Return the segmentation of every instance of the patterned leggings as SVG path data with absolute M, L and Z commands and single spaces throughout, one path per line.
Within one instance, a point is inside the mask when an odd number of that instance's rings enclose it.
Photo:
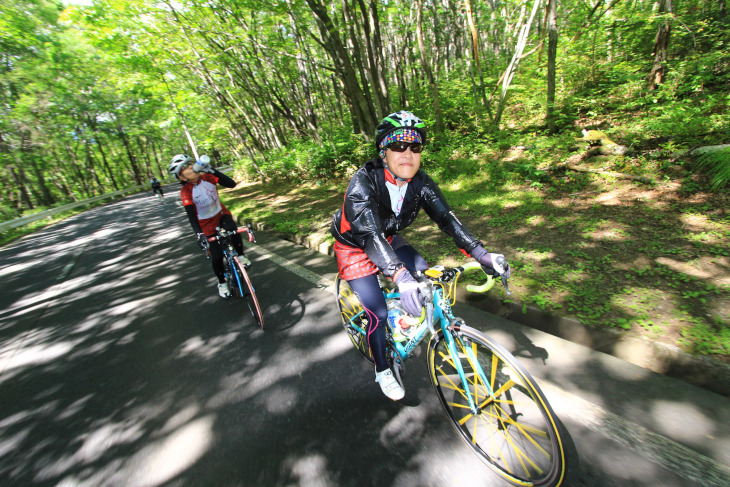
M 385 351 L 386 347 L 385 328 L 387 321 L 387 307 L 385 299 L 378 283 L 378 274 L 373 274 L 368 276 L 348 281 L 349 285 L 360 301 L 368 317 L 367 340 L 376 365 L 376 371 L 380 372 L 388 368 L 388 364 Z M 417 271 L 423 271 L 429 267 L 424 259 L 411 245 L 405 245 L 395 250 L 396 255 L 405 265 L 408 271 L 413 274 Z

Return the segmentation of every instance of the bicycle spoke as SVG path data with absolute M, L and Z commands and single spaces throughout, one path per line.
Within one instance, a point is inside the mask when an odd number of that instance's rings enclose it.
M 504 478 L 516 484 L 546 487 L 558 485 L 562 480 L 565 466 L 562 442 L 552 411 L 548 408 L 542 394 L 524 369 L 508 352 L 487 337 L 466 326 L 454 327 L 453 338 L 458 354 L 453 357 L 442 333 L 430 343 L 428 356 L 431 381 L 452 424 L 470 447 Z M 476 410 L 472 409 L 471 404 L 477 404 Z M 463 375 L 458 375 L 461 368 Z
M 362 357 L 372 363 L 374 362 L 368 345 L 365 337 L 368 326 L 368 318 L 357 297 L 346 282 L 338 276 L 336 280 L 337 303 L 342 323 L 351 341 Z

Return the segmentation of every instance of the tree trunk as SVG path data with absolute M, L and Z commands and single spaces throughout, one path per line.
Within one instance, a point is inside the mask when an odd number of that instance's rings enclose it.
M 110 180 L 113 186 L 115 191 L 120 191 L 111 168 L 109 164 L 101 142 L 97 133 L 95 137 L 96 143 L 102 157 L 102 161 L 105 169 Z
M 481 98 L 481 106 L 486 109 L 490 120 L 493 120 L 493 116 L 490 104 L 486 96 L 486 93 L 484 79 L 479 52 L 479 39 L 472 12 L 471 4 L 471 0 L 464 0 L 467 16 L 467 21 L 471 35 L 472 45 L 472 51 L 475 64 L 474 69 L 477 73 L 479 78 L 478 97 L 475 101 L 478 107 L 480 102 L 479 98 Z
M 529 19 L 523 23 L 518 36 L 518 40 L 513 57 L 502 78 L 502 84 L 499 102 L 494 121 L 496 129 L 498 128 L 505 108 L 508 94 L 508 89 L 516 73 L 524 50 L 526 45 L 532 23 L 537 12 L 541 0 L 534 0 L 532 10 Z
M 659 14 L 664 14 L 660 22 L 655 39 L 654 50 L 654 61 L 652 69 L 649 75 L 649 89 L 654 90 L 663 83 L 667 70 L 668 51 L 670 34 L 671 27 L 670 18 L 672 14 L 672 5 L 671 0 L 661 0 Z
M 86 169 L 89 174 L 93 175 L 94 180 L 97 186 L 99 194 L 102 194 L 106 191 L 99 177 L 95 167 L 93 154 L 92 153 L 90 142 L 84 140 L 84 145 L 86 156 Z
M 45 178 L 41 169 L 38 165 L 36 159 L 33 154 L 27 154 L 29 162 L 37 181 L 37 185 L 40 192 L 40 201 L 43 206 L 50 206 L 55 203 L 55 199 L 49 190 Z
M 93 196 L 88 186 L 87 179 L 81 171 L 80 169 L 81 165 L 79 164 L 75 148 L 71 147 L 67 142 L 65 146 L 67 152 L 71 159 L 71 173 L 76 176 L 77 183 L 80 183 L 84 194 L 86 198 L 90 198 Z
M 50 148 L 56 162 L 57 167 L 57 171 L 60 176 L 60 180 L 61 180 L 66 189 L 65 193 L 69 195 L 74 202 L 78 202 L 78 198 L 68 181 L 68 176 L 72 175 L 65 166 L 62 159 L 59 155 L 55 148 Z
M 197 152 L 197 148 L 188 129 L 186 122 L 186 118 L 174 100 L 174 97 L 170 89 L 164 74 L 162 74 L 161 78 L 165 86 L 172 105 L 174 109 L 178 114 L 185 135 L 188 141 L 191 152 L 196 160 L 198 157 Z
M 137 163 L 137 159 L 134 153 L 130 142 L 121 124 L 117 125 L 117 134 L 121 141 L 125 149 L 130 165 L 134 179 L 137 184 L 143 184 L 143 179 Z
M 310 84 L 310 76 L 305 61 L 303 57 L 297 57 L 297 65 L 306 103 L 306 111 L 304 118 L 311 135 L 315 140 L 319 140 L 318 123 L 311 94 L 312 90 Z M 298 49 L 303 53 L 305 52 L 305 46 L 301 38 L 295 17 L 290 6 L 289 11 L 290 22 L 295 43 Z
M 330 56 L 335 66 L 335 69 L 344 85 L 346 94 L 352 111 L 353 126 L 355 130 L 370 140 L 378 123 L 374 107 L 370 104 L 358 81 L 357 74 L 335 25 L 327 12 L 327 8 L 321 0 L 305 0 L 315 16 L 322 38 L 324 47 Z
M 232 137 L 238 138 L 242 145 L 245 149 L 249 155 L 252 165 L 262 181 L 266 183 L 266 175 L 260 168 L 257 162 L 256 157 L 254 152 L 239 131 L 235 130 L 229 130 L 229 135 Z M 261 152 L 262 156 L 265 153 Z M 237 155 L 239 153 L 236 151 Z
M 597 1 L 589 13 L 583 21 L 581 26 L 577 30 L 574 36 L 571 40 L 570 43 L 577 41 L 581 37 L 583 33 L 592 31 L 596 29 L 589 29 L 592 23 L 598 22 L 602 16 L 606 12 L 612 9 L 614 5 L 621 0 L 612 0 L 611 4 L 601 13 L 595 21 L 591 20 L 594 15 L 603 4 L 603 2 Z
M 378 120 L 390 113 L 389 94 L 387 82 L 387 65 L 383 63 L 382 56 L 382 46 L 377 5 L 374 0 L 369 0 L 369 10 L 366 6 L 364 0 L 357 0 L 359 5 L 360 9 L 364 32 L 365 46 L 367 54 L 368 64 L 368 73 L 376 105 Z
M 556 61 L 558 40 L 557 23 L 557 0 L 547 0 L 547 10 L 546 15 L 548 35 L 547 83 L 547 102 L 546 117 L 549 133 L 554 134 L 556 130 L 554 107 L 555 103 L 556 77 Z
M 157 148 L 155 146 L 156 139 L 152 138 L 149 140 L 150 146 L 155 162 L 156 166 L 161 177 L 160 179 L 163 179 L 170 175 L 164 169 L 159 156 Z
M 423 0 L 417 0 L 417 34 L 418 48 L 420 52 L 421 62 L 422 67 L 428 82 L 429 92 L 431 96 L 434 113 L 436 119 L 435 126 L 435 132 L 439 134 L 443 132 L 443 119 L 439 99 L 438 85 L 434 77 L 429 58 L 423 38 Z
M 23 205 L 27 209 L 33 209 L 34 207 L 27 188 L 27 182 L 25 175 L 20 167 L 13 166 L 9 166 L 9 170 L 14 183 L 15 188 L 17 188 L 19 197 L 18 199 L 19 205 Z
M 355 29 L 360 26 L 354 20 L 348 0 L 341 0 L 343 17 L 349 36 L 349 43 L 353 54 L 352 61 L 356 69 L 367 105 L 371 107 L 375 111 L 375 105 L 372 95 L 370 77 L 366 71 L 359 39 L 360 37 Z M 373 118 L 377 118 L 377 114 L 373 112 Z

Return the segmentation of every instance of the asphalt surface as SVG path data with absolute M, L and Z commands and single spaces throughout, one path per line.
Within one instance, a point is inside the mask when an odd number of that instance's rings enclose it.
M 337 270 L 332 259 L 260 232 L 247 254 L 253 262 L 251 276 L 265 314 L 266 330 L 257 328 L 241 300 L 220 300 L 210 265 L 196 245 L 185 216 L 170 187 L 162 203 L 145 193 L 85 212 L 0 249 L 0 486 L 504 486 L 502 482 L 461 442 L 443 414 L 426 376 L 425 352 L 407 362 L 406 399 L 395 404 L 382 396 L 367 363 L 355 352 L 340 325 L 331 286 Z M 730 486 L 730 399 L 466 306 L 457 304 L 457 313 L 470 325 L 492 335 L 519 357 L 539 382 L 574 442 L 569 486 Z

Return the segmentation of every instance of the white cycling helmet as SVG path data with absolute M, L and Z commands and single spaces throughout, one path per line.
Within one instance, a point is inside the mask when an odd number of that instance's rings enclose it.
M 179 179 L 179 174 L 182 169 L 186 166 L 194 164 L 194 159 L 186 154 L 176 154 L 171 160 L 169 167 L 169 172 Z

